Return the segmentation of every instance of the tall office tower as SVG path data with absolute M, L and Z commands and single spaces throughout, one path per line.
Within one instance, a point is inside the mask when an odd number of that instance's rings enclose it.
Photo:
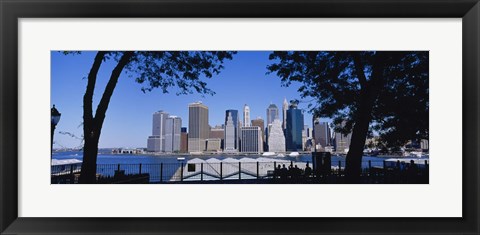
M 251 121 L 253 127 L 254 126 L 260 127 L 261 131 L 262 141 L 263 144 L 265 141 L 265 136 L 264 129 L 265 131 L 264 125 L 264 121 L 261 117 L 257 117 L 257 118 Z
M 315 143 L 319 148 L 324 148 L 327 146 L 331 146 L 332 143 L 331 138 L 331 131 L 329 127 L 329 123 L 327 122 L 322 122 L 321 123 L 320 118 L 315 118 L 313 122 L 314 129 L 313 132 Z
M 351 140 L 351 133 L 350 133 L 346 135 L 336 132 L 335 133 L 335 150 L 337 153 L 346 154 L 348 153 L 349 148 Z
M 208 107 L 200 102 L 196 102 L 189 104 L 189 121 L 188 148 L 188 152 L 194 152 L 198 153 L 199 152 L 203 152 L 206 148 L 206 141 L 209 137 L 210 127 L 208 123 Z
M 306 150 L 307 135 L 307 131 L 308 127 L 307 125 L 304 125 L 302 131 L 302 150 Z
M 152 123 L 152 135 L 148 137 L 147 144 L 147 151 L 152 152 L 164 152 L 165 144 L 165 123 L 168 116 L 168 113 L 167 113 L 163 111 L 158 111 L 153 114 Z
M 297 109 L 297 105 L 294 103 L 292 103 L 287 111 L 287 127 L 285 132 L 286 134 L 286 143 L 287 151 L 298 151 L 303 149 L 302 138 L 302 132 L 304 125 L 303 114 L 301 110 Z
M 261 131 L 260 127 L 254 126 L 252 127 L 241 127 L 241 152 L 250 153 L 262 153 L 263 151 L 263 143 L 261 137 Z
M 186 127 L 182 127 L 181 130 L 181 138 L 180 151 L 181 153 L 185 153 L 188 152 L 188 136 L 187 129 Z
M 236 144 L 236 137 L 235 139 L 236 129 L 234 123 L 233 116 L 232 112 L 227 112 L 227 119 L 225 127 L 224 149 L 225 152 L 235 152 L 237 151 Z
M 282 127 L 285 131 L 286 128 L 286 119 L 288 107 L 288 103 L 285 97 L 283 103 L 282 108 L 283 118 Z
M 243 123 L 245 127 L 249 127 L 251 126 L 250 117 L 250 109 L 248 105 L 246 104 L 244 105 L 243 114 Z
M 275 119 L 279 119 L 279 112 L 277 106 L 274 104 L 270 104 L 267 109 L 267 125 L 272 123 Z
M 268 151 L 271 152 L 284 152 L 286 151 L 285 140 L 284 132 L 283 130 L 281 121 L 277 118 L 274 122 L 270 124 L 270 130 L 268 134 Z
M 274 104 L 270 104 L 268 107 L 266 112 L 267 120 L 265 133 L 267 138 L 266 137 L 267 144 L 268 142 L 270 128 L 270 124 L 271 124 L 275 121 L 273 120 L 279 119 L 279 111 L 276 105 Z
M 165 152 L 178 152 L 180 151 L 181 143 L 181 129 L 182 121 L 180 117 L 175 116 L 171 116 L 166 119 L 165 134 Z
M 230 112 L 231 115 L 234 128 L 233 127 L 234 143 L 234 150 L 238 150 L 239 146 L 239 133 L 238 135 L 239 130 L 239 126 L 240 122 L 238 118 L 238 110 L 234 110 L 230 109 L 225 111 L 225 127 L 227 124 L 227 120 Z

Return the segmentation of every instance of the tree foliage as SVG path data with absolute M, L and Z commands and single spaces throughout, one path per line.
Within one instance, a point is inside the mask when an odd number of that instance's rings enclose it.
M 164 93 L 168 93 L 170 87 L 179 87 L 177 95 L 186 94 L 191 94 L 195 92 L 202 94 L 215 94 L 201 77 L 211 78 L 215 75 L 219 74 L 223 67 L 224 60 L 230 60 L 236 52 L 220 51 L 98 51 L 92 64 L 88 77 L 86 91 L 83 98 L 83 125 L 85 142 L 80 183 L 96 183 L 96 166 L 98 150 L 98 143 L 108 107 L 120 75 L 125 71 L 131 77 L 135 77 L 135 81 L 143 85 L 142 90 L 144 92 L 158 88 Z M 94 115 L 92 104 L 98 72 L 103 62 L 113 60 L 116 64 L 112 71 Z M 82 53 L 77 51 L 70 51 L 63 54 L 77 54 Z
M 309 104 L 309 110 L 317 117 L 333 118 L 336 130 L 345 134 L 351 132 L 361 112 L 361 102 L 367 96 L 372 98 L 373 106 L 369 115 L 370 132 L 379 133 L 381 142 L 389 147 L 404 145 L 408 140 L 428 138 L 428 100 L 429 54 L 425 51 L 384 51 L 380 52 L 374 51 L 355 52 L 347 51 L 338 52 L 322 51 L 278 51 L 271 53 L 270 58 L 273 62 L 267 68 L 270 73 L 275 73 L 281 78 L 283 85 L 288 86 L 292 82 L 301 82 L 299 90 L 302 98 L 313 98 L 314 102 Z M 375 68 L 379 70 L 377 79 L 373 77 Z

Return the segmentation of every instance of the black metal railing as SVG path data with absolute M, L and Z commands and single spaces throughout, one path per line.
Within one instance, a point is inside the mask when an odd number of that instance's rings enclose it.
M 225 162 L 189 162 L 149 164 L 97 164 L 97 183 L 177 183 L 181 182 L 190 183 L 239 180 L 248 181 L 258 181 L 273 180 L 280 183 L 302 182 L 307 183 L 341 183 L 345 175 L 345 161 L 331 162 L 331 167 L 312 169 L 312 165 L 308 162 L 295 162 L 280 160 L 269 162 L 241 162 L 237 161 Z M 428 160 L 421 164 L 416 164 L 386 161 L 370 161 L 362 162 L 361 183 L 428 183 Z M 81 164 L 56 165 L 51 167 L 51 183 L 77 183 L 81 172 Z

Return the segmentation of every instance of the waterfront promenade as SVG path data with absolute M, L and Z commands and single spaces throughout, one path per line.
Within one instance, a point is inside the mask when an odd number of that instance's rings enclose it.
M 230 183 L 234 184 L 245 183 L 344 183 L 345 158 L 333 156 L 329 167 L 319 170 L 311 162 L 311 156 L 305 155 L 294 158 L 237 157 L 233 158 L 228 156 L 220 157 L 200 158 L 196 157 L 188 158 L 184 161 L 179 161 L 174 157 L 167 158 L 150 156 L 132 160 L 139 157 L 104 155 L 100 158 L 102 163 L 97 164 L 97 183 L 115 183 L 209 183 Z M 391 159 L 366 157 L 363 163 L 362 183 L 428 183 L 428 159 L 411 159 L 405 158 L 395 161 Z M 70 164 L 64 164 L 52 166 L 52 183 L 77 183 L 81 168 L 81 162 L 77 162 Z M 413 160 L 414 170 L 410 165 Z

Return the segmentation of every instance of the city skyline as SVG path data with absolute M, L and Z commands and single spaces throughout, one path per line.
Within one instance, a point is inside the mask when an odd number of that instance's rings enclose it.
M 152 114 L 161 110 L 173 115 L 182 117 L 182 127 L 188 127 L 188 104 L 200 100 L 210 108 L 209 125 L 213 127 L 225 123 L 225 110 L 233 109 L 239 111 L 239 120 L 243 120 L 243 108 L 246 103 L 250 109 L 250 117 L 261 117 L 267 126 L 266 108 L 271 104 L 281 107 L 284 99 L 291 100 L 301 98 L 297 91 L 299 84 L 292 83 L 290 87 L 282 87 L 280 79 L 271 74 L 266 74 L 266 67 L 270 62 L 268 58 L 269 51 L 260 51 L 258 52 L 239 52 L 232 61 L 225 62 L 225 69 L 217 76 L 211 79 L 206 79 L 209 88 L 217 93 L 212 96 L 203 96 L 196 94 L 175 96 L 176 89 L 169 90 L 170 94 L 164 94 L 156 90 L 144 94 L 140 90 L 141 86 L 123 73 L 121 76 L 107 113 L 107 119 L 100 139 L 99 148 L 132 147 L 147 147 L 145 138 L 152 135 Z M 66 56 L 58 52 L 52 52 L 52 67 L 51 101 L 59 110 L 62 114 L 62 119 L 57 127 L 54 148 L 72 148 L 79 147 L 82 133 L 82 98 L 85 91 L 86 81 L 85 77 L 93 59 L 94 52 L 84 52 L 80 55 Z M 107 61 L 99 72 L 98 89 L 102 90 L 105 86 L 108 75 L 106 71 L 114 65 Z M 311 126 L 311 114 L 304 111 L 305 123 Z M 94 104 L 98 103 L 99 97 L 94 95 Z M 301 103 L 299 108 L 306 109 L 307 104 Z M 279 118 L 283 118 L 279 111 Z

